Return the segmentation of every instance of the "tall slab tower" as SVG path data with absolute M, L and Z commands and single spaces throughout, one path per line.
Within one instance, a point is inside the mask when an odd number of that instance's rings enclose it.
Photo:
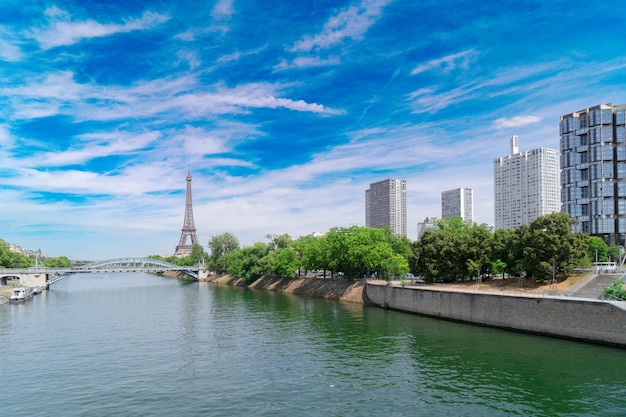
M 192 254 L 193 244 L 200 244 L 197 235 L 193 217 L 192 195 L 191 184 L 192 178 L 189 170 L 186 179 L 186 194 L 185 217 L 180 240 L 173 256 L 182 257 Z

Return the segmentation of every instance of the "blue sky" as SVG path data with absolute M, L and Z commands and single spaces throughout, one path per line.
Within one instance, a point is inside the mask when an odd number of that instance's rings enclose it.
M 0 13 L 0 238 L 50 255 L 89 259 L 173 253 L 183 227 L 185 176 L 191 168 L 195 224 L 202 244 L 220 233 L 231 232 L 245 245 L 266 240 L 265 235 L 287 233 L 295 237 L 339 226 L 364 225 L 364 192 L 370 183 L 387 178 L 406 178 L 409 238 L 415 239 L 417 221 L 441 214 L 441 191 L 462 187 L 474 188 L 475 222 L 493 224 L 493 158 L 509 154 L 509 136 L 518 134 L 521 150 L 559 146 L 558 116 L 601 103 L 626 104 L 625 9 L 613 2 L 509 1 L 492 2 L 389 0 L 288 2 L 275 0 L 161 1 L 43 1 L 1 0 Z

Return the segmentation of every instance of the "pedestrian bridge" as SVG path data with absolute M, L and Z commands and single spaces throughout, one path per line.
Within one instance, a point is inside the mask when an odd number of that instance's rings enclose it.
M 28 268 L 0 269 L 0 282 L 5 286 L 8 279 L 19 279 L 21 286 L 33 286 L 38 285 L 47 287 L 71 275 L 79 273 L 108 273 L 131 272 L 143 272 L 162 273 L 170 271 L 183 273 L 191 279 L 197 280 L 208 277 L 208 272 L 206 267 L 203 263 L 193 266 L 179 266 L 161 260 L 149 258 L 118 258 L 90 263 L 79 267 L 61 268 L 46 268 L 40 267 Z

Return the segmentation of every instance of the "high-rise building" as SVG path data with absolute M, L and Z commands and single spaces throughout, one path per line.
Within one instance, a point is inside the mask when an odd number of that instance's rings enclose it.
M 495 229 L 513 229 L 528 223 L 541 216 L 559 211 L 559 159 L 557 150 L 546 148 L 539 148 L 519 153 L 519 136 L 510 136 L 511 155 L 494 159 L 494 191 Z
M 473 190 L 469 188 L 460 188 L 452 190 L 443 191 L 441 196 L 442 208 L 442 218 L 446 219 L 454 217 L 460 217 L 467 223 L 473 222 Z
M 430 218 L 426 217 L 424 221 L 420 223 L 417 223 L 417 238 L 418 242 L 424 235 L 428 230 L 433 231 L 438 230 L 438 220 L 435 216 Z
M 365 191 L 365 218 L 366 227 L 380 228 L 388 225 L 394 233 L 399 236 L 406 236 L 407 232 L 406 201 L 406 180 L 400 179 L 388 179 L 370 184 L 370 188 Z
M 599 105 L 561 116 L 560 121 L 561 173 L 561 211 L 568 213 L 571 217 L 578 220 L 578 224 L 573 226 L 573 231 L 581 231 L 601 238 L 608 244 L 625 245 L 626 230 L 626 105 L 613 106 L 611 103 Z

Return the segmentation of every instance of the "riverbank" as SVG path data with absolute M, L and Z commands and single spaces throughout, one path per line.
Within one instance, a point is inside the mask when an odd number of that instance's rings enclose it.
M 626 347 L 626 309 L 619 303 L 569 298 L 556 294 L 579 284 L 580 279 L 557 286 L 527 283 L 516 280 L 503 283 L 432 285 L 406 285 L 399 281 L 351 281 L 317 278 L 280 279 L 273 277 L 263 277 L 247 286 L 254 289 L 281 292 L 383 307 L 406 312 L 485 326 L 621 347 Z M 224 275 L 208 277 L 205 281 L 223 285 L 246 286 L 241 279 Z
M 395 310 L 455 321 L 530 333 L 621 347 L 626 348 L 626 308 L 623 302 L 602 301 L 594 299 L 571 298 L 563 294 L 529 291 L 504 291 L 482 288 L 477 285 L 463 289 L 445 286 L 405 286 L 390 284 L 383 281 L 369 281 L 366 285 L 366 299 L 373 304 Z
M 346 302 L 365 304 L 364 295 L 364 283 L 361 281 L 355 281 L 351 282 L 343 280 L 328 279 L 308 277 L 306 278 L 284 279 L 273 277 L 262 277 L 246 287 L 254 289 L 290 293 L 296 295 L 303 295 L 317 298 L 321 298 Z M 202 281 L 236 286 L 246 286 L 241 279 L 227 275 L 213 275 Z

